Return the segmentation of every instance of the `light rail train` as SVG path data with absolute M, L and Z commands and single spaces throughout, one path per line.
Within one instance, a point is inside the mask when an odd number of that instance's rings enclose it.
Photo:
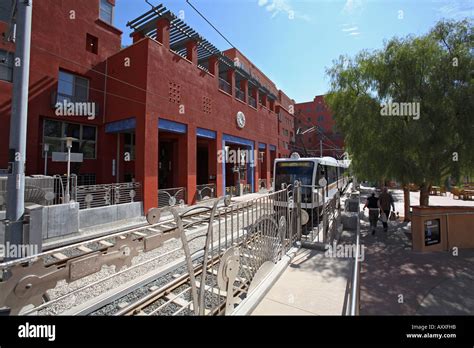
M 308 158 L 301 157 L 294 153 L 291 158 L 284 158 L 276 159 L 274 165 L 274 190 L 279 190 L 284 185 L 293 185 L 295 181 L 299 181 L 302 186 L 302 208 L 306 210 L 313 210 L 322 207 L 324 202 L 330 201 L 336 193 L 344 190 L 349 181 L 348 171 L 349 161 L 339 161 L 331 157 L 320 157 Z M 320 186 L 321 182 L 325 186 Z

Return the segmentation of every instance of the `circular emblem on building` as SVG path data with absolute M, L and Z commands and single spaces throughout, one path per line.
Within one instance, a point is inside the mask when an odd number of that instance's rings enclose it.
M 238 127 L 242 129 L 244 128 L 246 123 L 246 119 L 244 113 L 239 111 L 236 116 L 236 119 Z

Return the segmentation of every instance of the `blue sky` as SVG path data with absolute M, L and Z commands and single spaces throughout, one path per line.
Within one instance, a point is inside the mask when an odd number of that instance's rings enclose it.
M 426 33 L 440 19 L 474 18 L 474 1 L 470 0 L 314 0 L 190 0 L 226 37 L 229 41 L 255 64 L 287 94 L 298 102 L 311 101 L 315 95 L 325 94 L 329 87 L 329 80 L 325 75 L 326 68 L 332 66 L 332 61 L 341 55 L 353 56 L 363 49 L 371 50 L 381 48 L 384 41 L 396 36 L 416 35 Z M 183 10 L 184 21 L 220 49 L 226 50 L 230 45 L 183 0 L 149 0 L 156 5 L 162 3 L 176 14 Z M 116 0 L 114 25 L 124 31 L 123 44 L 130 44 L 130 31 L 125 24 L 130 20 L 149 10 L 150 6 L 143 0 Z

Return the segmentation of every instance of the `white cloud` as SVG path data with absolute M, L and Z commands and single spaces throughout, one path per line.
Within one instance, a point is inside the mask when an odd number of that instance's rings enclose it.
M 474 3 L 467 1 L 455 1 L 451 3 L 440 7 L 436 9 L 442 17 L 454 19 L 458 20 L 466 18 L 472 18 L 474 11 Z
M 356 26 L 348 28 L 343 28 L 342 31 L 345 32 L 350 32 L 357 31 L 358 29 L 358 27 Z
M 311 20 L 308 15 L 299 13 L 298 11 L 294 10 L 291 4 L 290 5 L 290 0 L 258 0 L 258 5 L 261 7 L 265 7 L 266 11 L 270 12 L 272 18 L 273 18 L 280 14 L 284 14 L 288 16 L 289 19 L 301 19 L 307 21 Z
M 353 15 L 359 14 L 362 12 L 363 8 L 363 0 L 346 0 L 342 12 L 344 14 L 352 16 Z
M 361 34 L 357 25 L 351 24 L 345 23 L 347 24 L 343 24 L 342 27 L 341 31 L 345 34 L 354 37 L 358 36 Z

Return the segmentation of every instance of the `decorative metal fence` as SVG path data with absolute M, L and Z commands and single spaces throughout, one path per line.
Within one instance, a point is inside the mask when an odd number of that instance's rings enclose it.
M 152 210 L 146 215 L 149 225 L 131 229 L 115 234 L 64 247 L 27 258 L 0 265 L 0 272 L 9 276 L 0 279 L 0 307 L 9 307 L 12 314 L 18 314 L 23 307 L 31 305 L 35 306 L 22 313 L 26 315 L 65 300 L 74 304 L 80 291 L 91 292 L 92 286 L 98 286 L 113 277 L 129 272 L 132 278 L 142 276 L 142 272 L 136 272 L 137 268 L 176 252 L 184 256 L 184 270 L 175 278 L 165 280 L 160 288 L 117 309 L 116 315 L 207 315 L 232 314 L 238 306 L 262 281 L 268 273 L 285 255 L 299 247 L 298 241 L 303 241 L 302 229 L 306 223 L 302 207 L 304 194 L 300 185 L 289 185 L 287 188 L 246 201 L 233 204 L 228 196 L 216 199 L 212 206 L 191 207 L 179 213 L 175 206 Z M 83 286 L 44 303 L 44 294 L 56 285 L 58 281 L 72 282 L 99 272 L 104 265 L 115 266 L 116 273 L 97 280 L 92 283 L 82 282 Z M 166 240 L 178 240 L 172 245 L 176 248 L 133 265 L 132 260 L 142 253 L 148 253 L 162 246 Z M 33 277 L 38 280 L 23 292 L 13 291 L 21 287 L 25 277 Z M 322 209 L 323 215 L 329 214 L 323 221 L 333 222 L 336 215 L 327 210 L 335 208 L 330 201 L 326 209 Z
M 187 230 L 196 224 L 186 224 L 195 214 L 197 208 L 192 207 L 180 214 L 173 208 L 167 208 L 173 214 L 178 231 L 173 232 L 174 237 L 182 241 L 189 277 L 187 284 L 181 288 L 179 293 L 170 294 L 167 301 L 149 311 L 143 311 L 145 315 L 159 315 L 172 309 L 174 315 L 204 315 L 231 314 L 241 299 L 245 298 L 248 293 L 260 283 L 261 279 L 258 275 L 262 269 L 276 264 L 288 251 L 293 245 L 295 233 L 293 220 L 295 215 L 286 203 L 286 209 L 276 209 L 275 202 L 288 202 L 289 195 L 287 189 L 255 199 L 231 205 L 229 197 L 222 197 L 214 202 L 213 206 L 208 208 L 208 223 L 202 232 Z M 202 271 L 196 272 L 195 267 Z
M 158 190 L 158 208 L 168 207 L 178 205 L 184 205 L 186 202 L 186 187 L 179 187 L 177 188 L 162 189 Z
M 125 183 L 109 184 L 97 185 L 77 186 L 75 192 L 75 199 L 79 204 L 80 209 L 87 209 L 112 205 L 116 205 L 140 201 L 141 199 L 141 184 L 136 182 L 132 183 Z
M 205 184 L 203 185 L 197 185 L 196 190 L 196 201 L 198 202 L 203 201 L 209 199 L 216 198 L 216 184 Z
M 29 203 L 41 205 L 50 205 L 63 204 L 65 201 L 65 197 L 67 185 L 67 177 L 57 175 L 53 176 L 36 175 L 32 176 L 25 177 L 25 193 L 24 200 L 25 204 Z M 5 210 L 7 203 L 7 182 L 8 178 L 6 176 L 0 178 L 0 210 Z M 76 175 L 71 175 L 70 180 L 71 200 L 75 200 L 75 188 L 77 183 L 77 179 Z
M 49 200 L 47 205 L 55 205 L 62 204 L 66 203 L 67 187 L 67 175 L 54 175 L 54 198 L 51 200 Z M 77 176 L 73 173 L 69 178 L 70 201 L 76 201 Z

